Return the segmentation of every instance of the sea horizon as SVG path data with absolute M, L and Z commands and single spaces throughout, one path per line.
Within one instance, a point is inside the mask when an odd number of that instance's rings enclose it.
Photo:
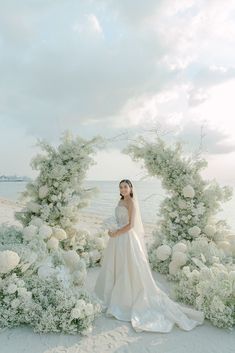
M 86 212 L 94 214 L 97 214 L 103 218 L 108 217 L 114 214 L 114 209 L 120 197 L 118 190 L 118 183 L 120 180 L 91 180 L 86 179 L 84 183 L 84 187 L 97 187 L 99 191 L 93 197 L 90 201 L 89 205 L 81 210 L 81 212 Z M 155 223 L 159 218 L 158 212 L 161 201 L 166 197 L 167 192 L 162 188 L 160 180 L 135 180 L 135 185 L 138 195 L 140 206 L 143 222 L 148 223 Z M 20 201 L 20 195 L 25 189 L 27 182 L 14 182 L 0 182 L 0 198 L 4 198 L 13 201 Z M 235 230 L 235 220 L 234 216 L 235 202 L 235 196 L 233 191 L 233 196 L 231 200 L 222 204 L 222 210 L 217 213 L 216 218 L 225 219 L 230 227 Z M 134 181 L 133 177 L 131 181 Z

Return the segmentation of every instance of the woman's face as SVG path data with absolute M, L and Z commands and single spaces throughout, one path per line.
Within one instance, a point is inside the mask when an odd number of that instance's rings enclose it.
M 120 193 L 124 196 L 126 196 L 130 194 L 131 190 L 131 188 L 128 183 L 124 182 L 122 182 L 119 187 L 120 191 Z

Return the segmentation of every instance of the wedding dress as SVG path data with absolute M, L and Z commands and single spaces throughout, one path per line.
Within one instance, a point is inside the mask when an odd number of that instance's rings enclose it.
M 170 332 L 175 324 L 184 330 L 188 331 L 203 323 L 204 319 L 204 313 L 195 309 L 187 307 L 174 301 L 161 289 L 157 285 L 152 275 L 150 266 L 143 242 L 133 227 L 129 230 L 119 236 L 109 238 L 107 246 L 104 251 L 100 271 L 97 278 L 94 289 L 94 293 L 102 305 L 103 311 L 107 317 L 114 317 L 119 320 L 130 321 L 135 331 Z M 129 223 L 128 209 L 125 205 L 118 204 L 115 209 L 115 215 L 118 229 Z

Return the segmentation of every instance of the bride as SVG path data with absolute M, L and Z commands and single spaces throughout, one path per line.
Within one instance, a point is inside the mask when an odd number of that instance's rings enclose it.
M 114 317 L 119 320 L 130 321 L 135 331 L 170 332 L 175 324 L 184 330 L 188 331 L 203 323 L 204 319 L 204 313 L 175 302 L 162 290 L 157 285 L 152 276 L 148 258 L 147 250 L 144 239 L 144 229 L 141 217 L 138 199 L 136 191 L 131 181 L 127 179 L 122 179 L 119 184 L 120 194 L 121 197 L 115 209 L 115 216 L 118 229 L 108 232 L 110 237 L 101 262 L 101 268 L 94 287 L 94 293 L 102 303 L 103 311 L 106 311 L 106 317 Z

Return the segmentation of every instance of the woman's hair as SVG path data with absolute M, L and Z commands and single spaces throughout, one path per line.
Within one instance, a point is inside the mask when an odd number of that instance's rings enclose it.
M 119 182 L 119 186 L 120 188 L 120 184 L 123 182 L 126 182 L 130 187 L 130 188 L 134 187 L 133 186 L 130 180 L 128 179 L 124 179 Z M 132 197 L 133 197 L 133 193 L 131 189 L 130 195 Z M 121 199 L 124 199 L 124 197 L 120 192 Z

